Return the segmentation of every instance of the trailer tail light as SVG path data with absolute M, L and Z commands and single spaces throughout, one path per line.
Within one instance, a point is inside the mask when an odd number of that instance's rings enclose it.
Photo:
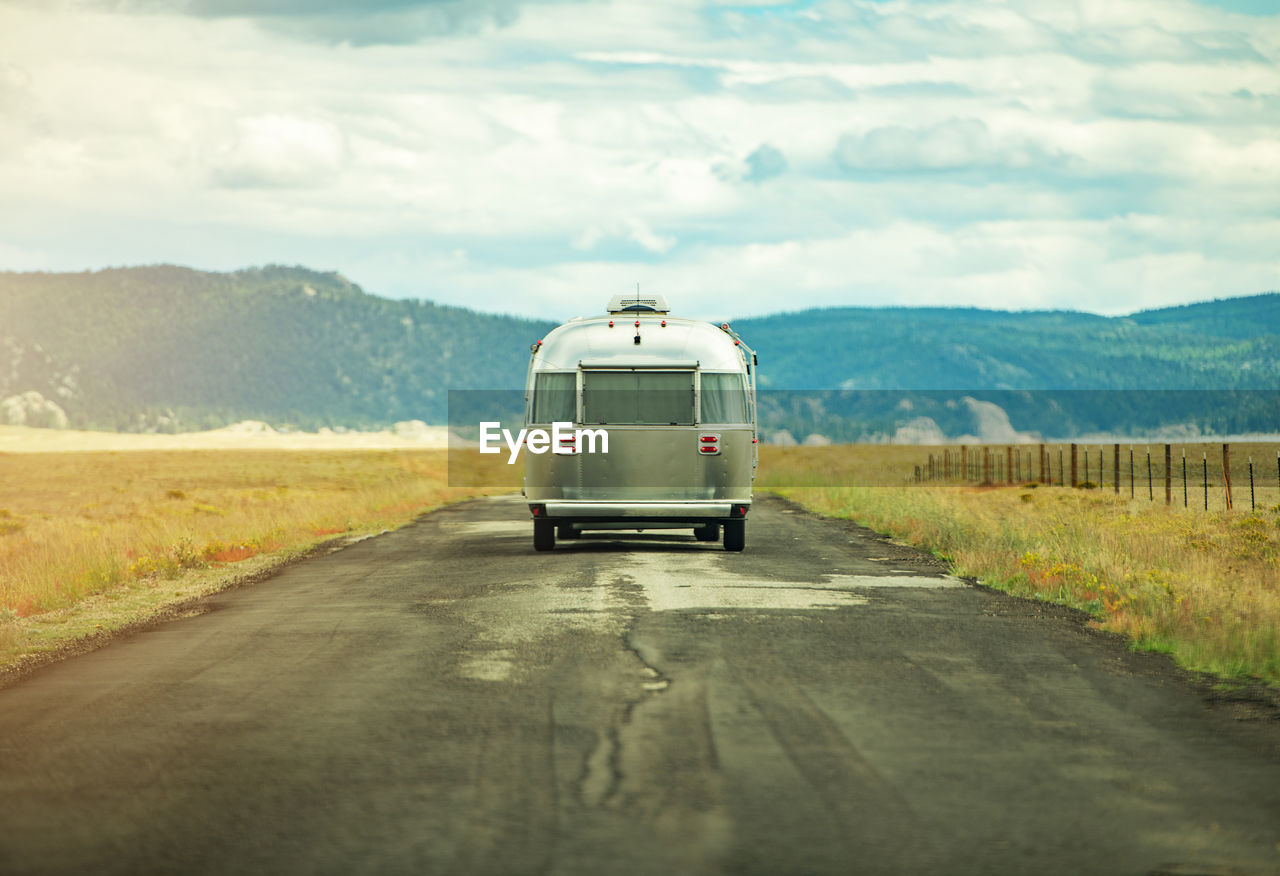
M 545 517 L 545 504 L 530 504 L 530 509 L 534 518 Z
M 699 435 L 698 449 L 701 454 L 710 455 L 718 455 L 720 452 L 719 442 L 720 436 L 718 433 L 705 433 Z
M 741 518 L 746 516 L 750 505 L 742 504 L 734 504 L 731 509 L 731 516 L 735 518 Z

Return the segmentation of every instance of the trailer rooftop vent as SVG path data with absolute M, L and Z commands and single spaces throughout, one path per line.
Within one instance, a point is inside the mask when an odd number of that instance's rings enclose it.
M 617 295 L 612 298 L 608 305 L 607 312 L 611 314 L 632 313 L 670 313 L 669 308 L 663 296 L 657 296 Z

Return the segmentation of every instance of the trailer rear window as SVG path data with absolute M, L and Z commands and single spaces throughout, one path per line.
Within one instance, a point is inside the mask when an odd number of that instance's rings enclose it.
M 532 423 L 543 424 L 558 422 L 574 422 L 576 418 L 576 372 L 561 373 L 548 372 L 536 374 L 534 395 L 532 405 Z
M 692 425 L 694 421 L 694 387 L 692 371 L 588 371 L 584 373 L 583 423 L 595 425 Z
M 700 422 L 706 424 L 744 424 L 748 422 L 746 398 L 743 376 L 737 373 L 704 373 L 701 377 L 701 388 L 700 395 L 701 411 Z

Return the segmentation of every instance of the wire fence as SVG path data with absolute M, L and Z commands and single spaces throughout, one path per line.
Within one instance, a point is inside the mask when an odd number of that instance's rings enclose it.
M 1110 491 L 1118 496 L 1201 510 L 1252 510 L 1280 506 L 1280 445 L 1272 444 L 1162 444 L 1043 444 L 1034 445 L 966 445 L 939 448 L 913 469 L 915 483 L 997 486 L 1030 484 Z

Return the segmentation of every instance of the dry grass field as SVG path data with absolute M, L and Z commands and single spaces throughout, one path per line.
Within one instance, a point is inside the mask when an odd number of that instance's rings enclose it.
M 821 513 L 849 518 L 945 557 L 956 572 L 1010 592 L 1070 605 L 1092 613 L 1099 627 L 1128 635 L 1136 647 L 1166 652 L 1186 667 L 1223 676 L 1280 684 L 1280 494 L 1273 482 L 1255 485 L 1258 510 L 1250 511 L 1247 485 L 1236 481 L 1234 510 L 1202 510 L 1181 508 L 1181 483 L 1177 483 L 1175 507 L 1163 505 L 1163 486 L 1157 488 L 1157 502 L 1148 502 L 1144 488 L 1132 501 L 1127 493 L 1052 486 L 928 486 L 907 484 L 915 467 L 936 448 L 845 446 L 820 448 L 761 448 L 761 485 Z M 1274 447 L 1258 448 L 1257 459 L 1274 459 Z M 1201 449 L 1188 447 L 1188 458 L 1200 459 Z
M 129 624 L 279 564 L 323 542 L 372 534 L 404 524 L 422 512 L 466 496 L 511 490 L 512 470 L 476 453 L 455 453 L 452 474 L 444 450 L 392 449 L 175 449 L 91 450 L 92 440 L 81 438 L 60 452 L 0 452 L 0 666 L 12 665 Z M 914 468 L 938 448 L 891 446 L 761 447 L 760 487 L 778 492 L 824 514 L 848 517 L 945 557 L 957 572 L 1005 590 L 1078 607 L 1091 613 L 1100 627 L 1129 635 L 1137 647 L 1168 652 L 1188 668 L 1280 685 L 1280 489 L 1258 477 L 1256 511 L 1249 511 L 1247 487 L 1237 480 L 1235 511 L 1209 510 L 1182 510 L 1180 481 L 1174 507 L 1109 491 L 1026 485 L 996 487 L 911 485 Z M 1262 460 L 1275 448 L 1254 448 Z
M 157 450 L 0 453 L 0 665 L 61 647 L 67 640 L 129 624 L 163 608 L 291 558 L 321 542 L 366 535 L 404 524 L 422 512 L 483 490 L 449 488 L 444 450 Z

